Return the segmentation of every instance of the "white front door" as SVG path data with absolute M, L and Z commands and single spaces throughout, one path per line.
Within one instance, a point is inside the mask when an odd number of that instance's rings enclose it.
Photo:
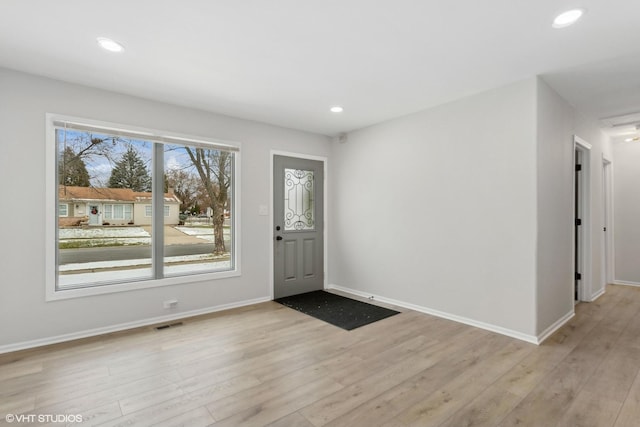
M 100 225 L 100 218 L 99 220 L 100 212 L 100 206 L 97 204 L 90 204 L 89 207 L 88 211 L 89 221 L 89 225 Z

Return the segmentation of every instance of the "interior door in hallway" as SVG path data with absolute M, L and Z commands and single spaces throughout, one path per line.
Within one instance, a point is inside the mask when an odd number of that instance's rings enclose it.
M 274 234 L 274 298 L 278 298 L 323 289 L 324 285 L 324 243 L 323 238 L 324 226 L 323 207 L 324 187 L 324 163 L 320 161 L 283 156 L 274 156 Z

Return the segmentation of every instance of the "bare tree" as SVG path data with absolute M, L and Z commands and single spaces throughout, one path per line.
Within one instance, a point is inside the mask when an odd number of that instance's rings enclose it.
M 213 212 L 214 244 L 214 254 L 220 255 L 225 253 L 224 232 L 224 213 L 228 203 L 231 180 L 231 163 L 233 156 L 231 152 L 200 148 L 184 147 L 193 165 L 196 170 L 210 202 L 210 206 Z
M 118 144 L 124 140 L 117 136 L 97 135 L 90 132 L 70 131 L 66 131 L 62 129 L 58 129 L 56 133 L 56 138 L 58 146 L 58 151 L 60 155 L 65 154 L 65 161 L 67 164 L 77 162 L 81 162 L 85 164 L 90 164 L 95 159 L 100 157 L 105 159 L 110 163 L 114 163 L 114 156 Z M 90 181 L 94 181 L 98 177 L 89 175 Z M 98 186 L 104 186 L 102 182 L 98 182 Z M 72 157 L 69 153 L 73 153 Z
M 166 185 L 167 189 L 172 188 L 174 193 L 181 202 L 180 211 L 184 212 L 188 210 L 192 210 L 197 204 L 197 195 L 199 180 L 200 179 L 184 169 L 170 169 L 166 175 Z

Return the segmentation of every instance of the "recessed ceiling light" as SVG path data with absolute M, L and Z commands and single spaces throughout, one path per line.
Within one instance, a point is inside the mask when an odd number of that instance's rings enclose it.
M 334 113 L 340 113 L 344 111 L 343 107 L 339 106 L 334 106 L 330 108 L 330 111 Z
M 111 52 L 121 52 L 125 49 L 124 48 L 121 44 L 111 39 L 103 37 L 98 37 L 97 40 L 98 44 L 103 48 Z
M 575 23 L 583 16 L 586 11 L 585 9 L 573 9 L 564 12 L 560 14 L 555 18 L 553 22 L 552 27 L 557 29 L 567 27 Z

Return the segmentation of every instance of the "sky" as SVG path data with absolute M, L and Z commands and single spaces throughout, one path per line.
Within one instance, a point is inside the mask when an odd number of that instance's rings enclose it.
M 152 143 L 148 141 L 120 138 L 113 139 L 113 137 L 105 134 L 92 133 L 92 137 L 106 140 L 94 153 L 83 157 L 90 179 L 91 187 L 107 187 L 111 173 L 116 163 L 130 146 L 134 148 L 147 167 L 150 177 L 152 173 Z M 80 131 L 57 129 L 58 153 L 64 152 L 65 145 L 70 147 L 77 153 L 89 144 L 88 133 Z M 165 145 L 165 171 L 190 168 L 191 163 L 185 151 L 177 146 Z

